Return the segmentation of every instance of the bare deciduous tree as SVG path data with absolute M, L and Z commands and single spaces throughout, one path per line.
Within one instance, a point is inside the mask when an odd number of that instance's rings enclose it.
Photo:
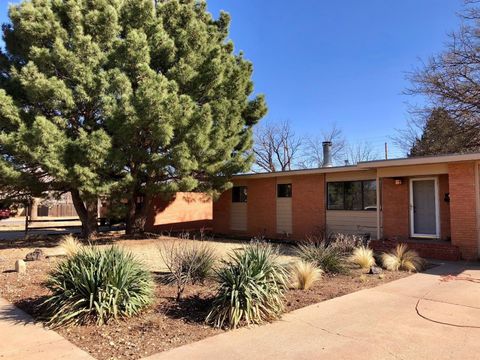
M 427 107 L 418 110 L 416 115 L 421 120 L 415 120 L 404 133 L 400 133 L 400 139 L 409 142 L 420 122 L 422 129 L 426 120 L 435 108 L 443 108 L 459 126 L 457 134 L 464 139 L 462 152 L 477 148 L 480 144 L 480 37 L 478 36 L 480 28 L 480 9 L 476 5 L 477 1 L 465 1 L 474 7 L 467 8 L 462 17 L 463 21 L 459 31 L 451 34 L 445 51 L 437 56 L 433 56 L 409 76 L 413 86 L 407 90 L 407 94 L 426 96 L 429 101 Z
M 367 142 L 359 142 L 359 143 L 347 145 L 345 153 L 346 155 L 346 159 L 348 163 L 352 165 L 364 161 L 368 161 L 375 160 L 380 158 L 380 154 L 375 149 L 371 143 Z
M 259 126 L 255 129 L 254 144 L 253 150 L 256 159 L 255 164 L 261 170 L 269 172 L 291 170 L 300 154 L 301 147 L 304 139 L 296 134 L 287 120 L 279 123 L 268 123 Z
M 308 136 L 305 138 L 304 145 L 302 148 L 302 158 L 299 163 L 299 167 L 304 168 L 308 168 L 321 167 L 323 163 L 323 142 L 328 141 L 332 142 L 332 147 L 331 152 L 333 161 L 336 163 L 342 163 L 345 159 L 345 155 L 346 141 L 342 131 L 336 124 L 333 124 L 329 130 L 323 131 L 321 135 L 313 136 Z

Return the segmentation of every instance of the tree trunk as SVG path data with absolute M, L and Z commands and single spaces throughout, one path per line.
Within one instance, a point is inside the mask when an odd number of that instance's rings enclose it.
M 136 196 L 132 195 L 128 201 L 127 205 L 126 226 L 126 234 L 133 234 L 136 232 L 135 225 L 135 217 L 137 204 L 136 203 Z
M 80 194 L 78 190 L 72 190 L 71 192 L 73 204 L 82 224 L 82 237 L 88 239 L 94 236 L 98 232 L 97 205 L 97 200 L 93 201 L 87 201 L 84 203 L 81 198 Z
M 147 219 L 148 210 L 150 206 L 151 198 L 149 195 L 143 196 L 143 200 L 141 203 L 137 203 L 138 196 L 134 194 L 128 203 L 128 209 L 126 227 L 126 234 L 144 233 Z

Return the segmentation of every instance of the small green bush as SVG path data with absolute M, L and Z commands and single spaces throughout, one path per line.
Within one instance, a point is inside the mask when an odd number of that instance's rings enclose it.
M 353 254 L 354 250 L 360 246 L 366 245 L 362 237 L 358 235 L 350 234 L 336 233 L 331 235 L 330 240 L 329 238 L 328 246 L 330 246 L 336 250 L 342 255 L 347 256 Z
M 326 245 L 324 241 L 319 243 L 310 243 L 300 244 L 296 250 L 297 256 L 304 261 L 312 263 L 327 273 L 342 273 L 346 272 L 345 259 L 338 250 L 334 247 Z
M 257 324 L 278 319 L 284 311 L 284 295 L 288 287 L 288 275 L 286 270 L 278 261 L 278 254 L 272 246 L 260 243 L 255 243 L 246 247 L 241 251 L 232 252 L 228 261 L 224 262 L 224 267 L 217 271 L 217 280 L 219 285 L 212 309 L 205 320 L 216 327 L 223 327 L 236 328 L 242 324 Z
M 101 249 L 93 247 L 83 247 L 76 253 L 57 265 L 51 273 L 47 282 L 47 286 L 52 292 L 52 296 L 43 303 L 48 325 L 53 327 L 71 324 L 83 324 L 92 322 L 103 324 L 120 317 L 129 317 L 137 314 L 153 302 L 154 288 L 154 283 L 150 272 L 144 269 L 143 265 L 130 254 L 113 246 L 107 249 Z

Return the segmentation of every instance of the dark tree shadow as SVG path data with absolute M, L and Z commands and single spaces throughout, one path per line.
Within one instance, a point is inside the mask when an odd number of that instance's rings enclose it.
M 173 319 L 181 319 L 187 322 L 191 323 L 200 324 L 204 324 L 207 316 L 212 307 L 213 297 L 203 298 L 198 295 L 195 295 L 186 297 L 179 301 L 175 301 L 173 298 L 168 307 L 162 309 L 165 315 Z
M 34 324 L 40 322 L 39 318 L 41 317 L 42 313 L 42 309 L 41 304 L 50 297 L 47 295 L 43 296 L 26 298 L 13 302 L 6 306 L 2 306 L 0 310 L 0 317 L 2 321 L 6 321 L 15 324 L 21 324 L 25 325 L 30 324 Z

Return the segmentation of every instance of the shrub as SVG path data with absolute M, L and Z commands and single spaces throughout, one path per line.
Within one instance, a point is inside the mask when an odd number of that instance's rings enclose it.
M 254 243 L 247 246 L 243 250 L 237 250 L 230 254 L 228 261 L 224 262 L 224 267 L 217 271 L 218 290 L 211 310 L 207 317 L 206 322 L 212 324 L 216 327 L 224 327 L 235 328 L 242 324 L 257 324 L 278 319 L 284 311 L 284 295 L 287 289 L 288 276 L 283 266 L 278 263 L 278 254 L 272 246 L 260 243 Z
M 70 234 L 63 236 L 60 242 L 60 246 L 63 250 L 68 258 L 69 257 L 76 255 L 83 247 L 82 243 L 77 240 L 77 239 Z
M 425 261 L 419 256 L 417 252 L 413 250 L 409 250 L 407 244 L 399 244 L 392 252 L 382 254 L 382 261 L 383 265 L 387 270 L 394 271 L 402 270 L 411 272 L 412 271 L 421 271 L 425 265 Z
M 47 282 L 47 286 L 52 292 L 52 296 L 42 304 L 48 321 L 47 324 L 53 327 L 70 324 L 83 324 L 91 322 L 102 324 L 119 317 L 128 317 L 138 314 L 153 301 L 154 285 L 151 274 L 130 254 L 116 247 L 105 249 L 90 247 L 84 247 L 74 255 L 59 263 L 51 273 Z
M 186 268 L 188 263 L 193 264 L 191 271 L 191 279 L 192 283 L 200 282 L 202 283 L 213 275 L 213 271 L 215 264 L 217 260 L 217 255 L 215 250 L 210 244 L 203 242 L 195 242 L 195 244 L 187 251 L 187 255 L 182 266 Z
M 194 283 L 199 282 L 203 282 L 213 274 L 213 270 L 217 257 L 214 248 L 209 244 L 204 242 L 185 240 L 169 242 L 160 246 L 160 254 L 163 261 L 169 272 L 165 279 L 167 283 L 176 284 L 177 288 L 177 301 L 181 299 L 186 286 L 190 282 Z
M 353 253 L 350 258 L 350 261 L 364 269 L 369 269 L 370 267 L 375 265 L 375 260 L 373 254 L 373 250 L 364 246 L 358 246 L 353 252 Z
M 331 237 L 329 241 L 328 245 L 335 249 L 343 255 L 351 255 L 356 248 L 360 246 L 364 246 L 364 240 L 362 236 L 350 234 L 335 233 Z
M 292 265 L 290 274 L 291 278 L 291 284 L 294 288 L 303 290 L 307 290 L 317 281 L 321 278 L 323 272 L 312 263 L 301 260 L 296 262 Z
M 328 273 L 341 273 L 346 271 L 344 264 L 344 259 L 338 250 L 331 246 L 327 246 L 324 241 L 320 243 L 307 243 L 299 245 L 296 251 L 297 256 L 301 259 L 307 262 L 310 262 L 321 268 L 324 271 Z

